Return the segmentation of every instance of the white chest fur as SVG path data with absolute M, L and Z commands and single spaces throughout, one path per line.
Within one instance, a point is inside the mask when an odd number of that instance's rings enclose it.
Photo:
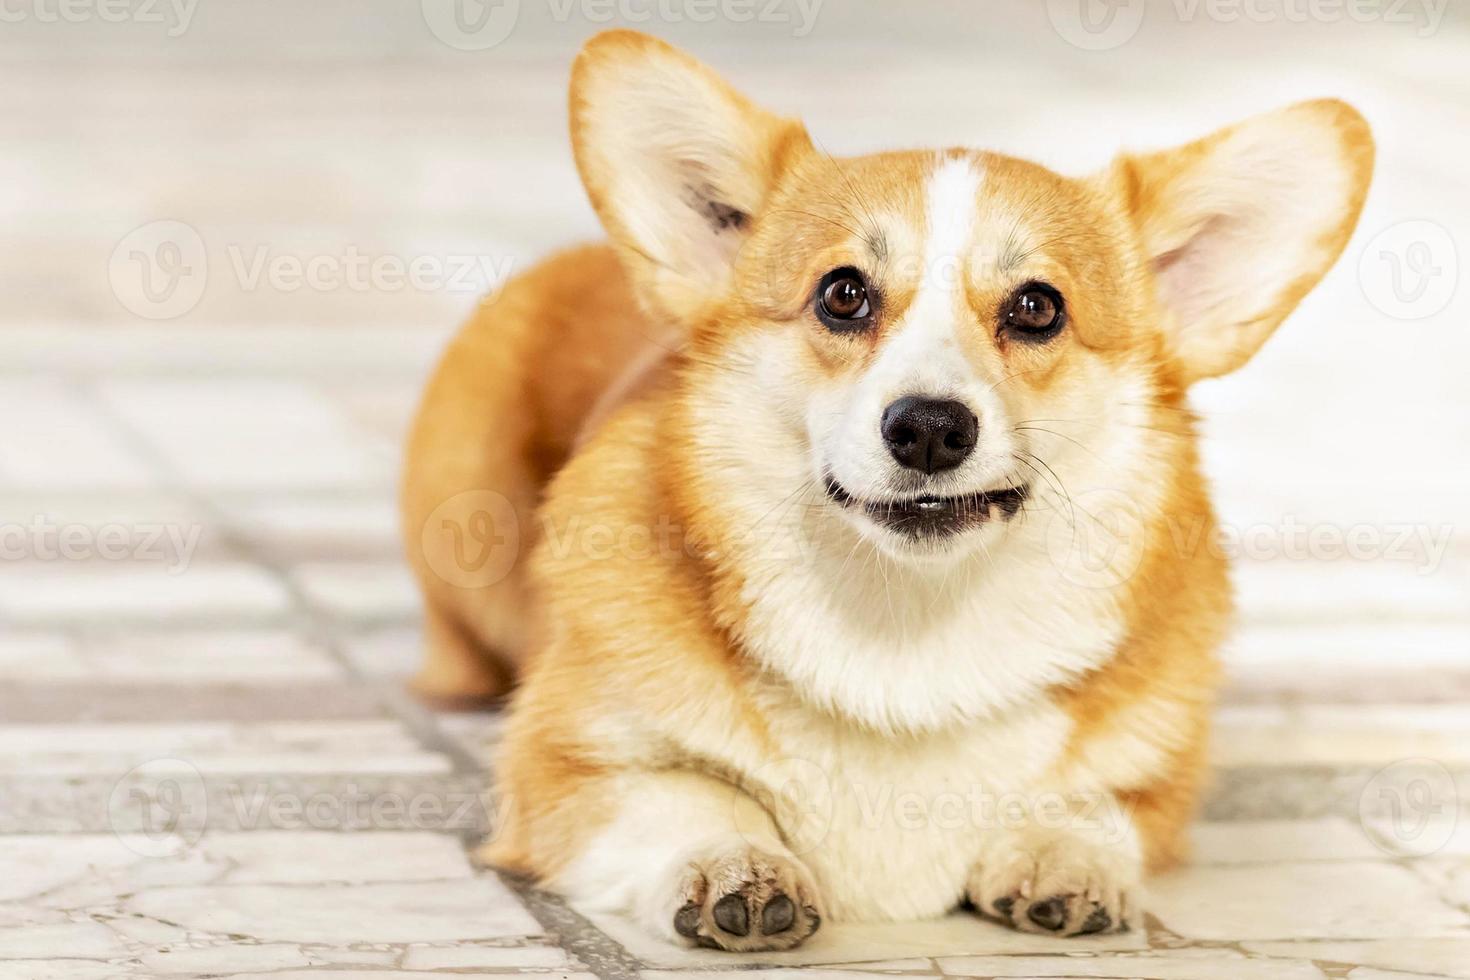
M 1040 779 L 1066 743 L 1070 722 L 1061 710 L 1043 702 L 994 721 L 975 724 L 950 734 L 916 737 L 884 737 L 856 731 L 846 722 L 814 721 L 810 710 L 773 711 L 773 733 L 787 755 L 746 775 L 758 799 L 775 818 L 785 840 L 816 875 L 831 915 L 846 920 L 909 919 L 937 916 L 954 907 L 963 896 L 966 878 L 978 859 L 983 835 L 995 832 L 1036 801 Z

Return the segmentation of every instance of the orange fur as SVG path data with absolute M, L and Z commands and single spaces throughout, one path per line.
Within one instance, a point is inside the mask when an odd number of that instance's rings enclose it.
M 928 860 L 872 853 L 869 828 L 834 823 L 830 854 L 780 855 L 797 833 L 761 774 L 792 759 L 820 759 L 825 778 L 892 780 L 922 788 L 967 778 L 1036 795 L 1053 788 L 1100 794 L 1127 808 L 1139 850 L 1072 841 L 1089 874 L 1117 874 L 1124 890 L 1133 860 L 1157 869 L 1180 859 L 1202 782 L 1217 649 L 1231 616 L 1227 570 L 1208 543 L 1215 521 L 1198 465 L 1187 385 L 1242 364 L 1335 260 L 1354 224 L 1371 174 L 1371 141 L 1360 116 L 1338 102 L 1307 103 L 1172 151 L 1122 158 L 1106 173 L 1078 181 L 1005 156 L 956 150 L 835 160 L 815 151 L 800 126 L 753 107 L 705 68 L 650 37 L 615 31 L 592 40 L 573 69 L 572 134 L 580 173 L 614 244 L 563 253 L 514 281 L 464 328 L 433 377 L 410 442 L 403 496 L 405 531 L 429 610 L 429 656 L 416 687 L 430 697 L 497 696 L 524 667 L 496 771 L 509 808 L 486 856 L 568 890 L 612 887 L 668 936 L 687 938 L 693 908 L 701 940 L 731 949 L 782 948 L 815 929 L 821 906 L 838 915 L 932 914 L 967 896 L 985 911 L 1009 852 L 1039 845 L 1023 835 L 955 836 L 956 858 L 937 839 Z M 933 350 L 978 379 L 990 415 L 1009 419 L 1015 459 L 1033 499 L 1013 526 L 978 531 L 1019 575 L 1050 582 L 1074 609 L 982 607 L 1035 651 L 996 650 L 995 689 L 973 708 L 961 679 L 912 677 L 880 658 L 865 669 L 898 671 L 884 685 L 848 671 L 827 678 L 818 654 L 833 632 L 861 620 L 893 631 L 892 661 L 934 653 L 911 634 L 954 623 L 1008 583 L 977 557 L 964 573 L 987 584 L 968 592 L 897 546 L 891 554 L 857 535 L 808 462 L 864 385 L 945 321 Z M 504 495 L 515 512 L 523 556 L 505 578 L 465 587 L 444 580 L 456 541 L 432 526 L 447 500 L 484 489 Z M 1093 519 L 1071 490 L 1116 491 L 1140 522 L 1108 567 L 1133 562 L 1118 581 L 1078 588 L 1073 554 L 1038 558 L 1044 530 Z M 731 860 L 748 875 L 773 859 L 786 889 L 803 895 L 798 929 L 749 939 L 710 924 Z M 1330 179 L 1294 201 L 1296 224 L 1278 229 L 1257 215 L 1241 174 L 1280 137 L 1318 151 Z M 813 286 L 831 268 L 858 268 L 877 298 L 870 329 L 835 332 L 813 315 Z M 1067 328 L 1041 344 L 999 328 L 1009 296 L 1025 281 L 1045 281 L 1067 298 Z M 1217 268 L 1243 236 L 1275 235 L 1294 262 L 1245 292 Z M 756 812 L 748 857 L 692 835 L 712 811 Z M 1061 733 L 1058 746 L 1007 757 L 989 744 L 1032 729 Z M 789 637 L 794 588 L 833 628 Z M 890 618 L 843 588 L 880 567 Z M 881 896 L 852 863 L 871 860 L 912 878 Z M 933 248 L 950 239 L 960 247 L 950 279 L 935 278 Z M 1261 178 L 1285 186 L 1307 171 L 1299 155 Z M 619 871 L 648 850 L 669 868 Z M 1067 488 L 1041 452 L 1088 486 Z M 1057 638 L 1044 620 L 1053 614 L 1078 628 Z M 640 816 L 642 795 L 672 802 Z M 639 829 L 666 816 L 667 831 Z

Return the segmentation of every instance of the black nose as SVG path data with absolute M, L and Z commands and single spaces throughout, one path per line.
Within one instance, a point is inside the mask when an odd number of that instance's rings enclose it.
M 930 474 L 956 467 L 969 456 L 975 445 L 978 429 L 978 418 L 961 402 L 950 400 L 936 400 L 910 396 L 896 400 L 885 409 L 881 422 L 881 433 L 893 458 L 903 466 Z

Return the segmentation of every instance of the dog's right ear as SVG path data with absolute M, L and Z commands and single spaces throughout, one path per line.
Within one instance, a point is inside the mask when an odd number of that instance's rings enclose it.
M 610 31 L 593 37 L 580 52 L 573 69 L 570 94 L 571 135 L 578 169 L 593 205 L 631 273 L 639 298 L 653 313 L 689 323 L 707 302 L 725 293 L 734 259 L 788 159 L 811 145 L 801 125 L 756 108 L 704 65 L 657 39 L 631 31 Z

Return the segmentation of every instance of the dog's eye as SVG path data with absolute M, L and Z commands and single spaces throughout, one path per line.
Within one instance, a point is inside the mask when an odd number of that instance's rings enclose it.
M 871 315 L 871 307 L 866 284 L 861 273 L 855 269 L 846 267 L 831 271 L 824 276 L 819 284 L 816 295 L 816 310 L 819 318 L 830 329 L 837 331 L 850 331 L 865 328 Z
M 1062 297 L 1055 289 L 1046 284 L 1033 282 L 1023 286 L 1014 293 L 1009 300 L 1003 317 L 1005 326 L 1024 339 L 1036 341 L 1049 339 L 1058 332 L 1063 324 L 1065 315 Z

